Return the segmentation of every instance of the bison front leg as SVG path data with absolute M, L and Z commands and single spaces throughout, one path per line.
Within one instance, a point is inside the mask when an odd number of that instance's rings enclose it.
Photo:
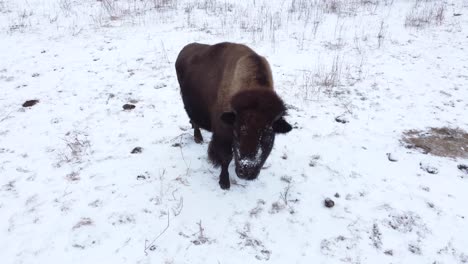
M 213 135 L 209 148 L 209 157 L 215 166 L 221 166 L 221 172 L 219 178 L 219 184 L 221 188 L 225 190 L 230 188 L 230 183 L 228 169 L 230 163 L 232 159 L 232 142 L 229 140 L 223 140 Z
M 228 170 L 229 162 L 226 162 L 228 163 L 222 165 L 221 169 L 221 173 L 219 177 L 219 184 L 221 188 L 221 189 L 226 190 L 230 188 L 230 182 Z

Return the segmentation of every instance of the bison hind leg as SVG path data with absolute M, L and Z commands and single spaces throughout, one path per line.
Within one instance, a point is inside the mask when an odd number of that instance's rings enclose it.
M 192 121 L 189 122 L 192 124 L 192 128 L 194 129 L 194 141 L 199 144 L 203 143 L 203 139 L 200 129 L 200 127 Z

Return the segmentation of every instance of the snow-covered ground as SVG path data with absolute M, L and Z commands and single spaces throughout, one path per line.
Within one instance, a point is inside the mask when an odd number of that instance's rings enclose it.
M 468 128 L 468 2 L 464 0 L 431 1 L 427 0 L 316 0 L 245 0 L 132 0 L 0 0 L 0 263 L 373 263 L 468 263 L 468 175 L 461 165 L 468 164 L 468 159 L 440 157 L 405 147 L 401 140 L 405 130 L 433 127 Z M 190 42 L 215 43 L 224 41 L 240 42 L 248 45 L 268 59 L 272 67 L 276 89 L 290 107 L 288 119 L 296 128 L 288 134 L 277 138 L 275 146 L 257 181 L 238 180 L 231 163 L 231 189 L 223 192 L 218 185 L 219 170 L 211 167 L 207 160 L 208 132 L 204 131 L 205 144 L 196 145 L 179 93 L 174 64 L 179 50 Z M 22 107 L 26 100 L 40 100 L 35 106 Z M 331 209 L 324 206 L 327 197 L 336 203 Z M 133 110 L 123 110 L 124 103 L 136 105 Z M 131 153 L 135 147 L 141 147 L 141 153 Z

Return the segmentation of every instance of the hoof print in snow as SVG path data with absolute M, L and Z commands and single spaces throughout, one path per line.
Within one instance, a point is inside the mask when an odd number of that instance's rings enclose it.
M 251 210 L 250 211 L 249 213 L 250 217 L 258 217 L 258 215 L 262 212 L 264 208 L 263 208 L 266 202 L 263 200 L 261 199 L 257 201 L 257 206 Z
M 131 154 L 137 154 L 142 153 L 142 148 L 140 147 L 135 147 L 131 152 Z
M 238 244 L 242 250 L 246 249 L 246 250 L 255 252 L 255 258 L 258 260 L 264 260 L 268 261 L 270 259 L 271 251 L 266 248 L 261 240 L 255 238 L 251 236 L 250 230 L 250 226 L 251 225 L 247 224 L 246 225 L 242 231 L 237 231 L 240 236 L 240 238 L 242 241 L 238 243 Z
M 138 180 L 145 180 L 146 178 L 147 177 L 143 175 L 139 175 L 135 178 Z
M 91 218 L 82 218 L 78 223 L 74 225 L 72 229 L 74 230 L 85 226 L 89 226 L 93 225 L 93 220 L 92 222 Z
M 341 235 L 327 239 L 323 239 L 320 244 L 320 252 L 325 255 L 327 256 L 334 257 L 340 257 L 340 255 L 346 254 L 348 254 L 343 252 L 348 252 L 354 248 L 356 247 L 356 238 L 348 238 Z M 359 263 L 359 261 L 353 261 L 353 259 L 349 257 L 347 263 Z
M 340 198 L 340 194 L 339 193 L 335 193 L 334 197 L 336 198 Z
M 135 109 L 136 106 L 132 104 L 125 104 L 121 107 L 125 110 L 131 110 Z
M 421 253 L 421 248 L 418 246 L 413 244 L 409 244 L 408 246 L 408 250 L 412 253 L 417 255 L 421 255 L 422 251 Z
M 38 77 L 41 75 L 38 73 L 34 73 L 33 72 L 32 77 L 36 78 L 34 77 Z
M 349 121 L 346 117 L 342 116 L 339 116 L 335 118 L 335 121 L 339 123 L 345 124 L 349 122 Z
M 79 173 L 75 172 L 72 172 L 66 175 L 66 179 L 71 182 L 75 182 L 80 180 L 80 176 Z
M 420 168 L 424 171 L 425 171 L 430 174 L 438 174 L 438 169 L 432 166 L 426 164 L 420 163 Z
M 319 159 L 320 159 L 320 155 L 313 155 L 310 160 L 309 162 L 309 166 L 311 167 L 315 167 L 316 166 Z
M 80 249 L 85 249 L 85 246 L 78 244 L 73 244 L 72 247 Z
M 458 169 L 468 175 L 468 165 L 463 164 L 459 164 L 457 167 Z
M 283 176 L 279 179 L 282 181 L 289 184 L 292 183 L 292 177 L 290 176 Z
M 390 153 L 386 153 L 388 160 L 392 162 L 397 162 L 398 160 L 394 154 Z
M 119 214 L 113 213 L 109 218 L 109 222 L 114 226 L 118 225 L 133 224 L 135 223 L 135 219 L 133 215 L 127 214 Z
M 271 252 L 269 250 L 265 250 L 265 249 L 260 251 L 261 254 L 255 256 L 256 259 L 261 260 L 269 260 L 270 258 Z
M 165 88 L 168 86 L 165 84 L 158 84 L 153 87 L 155 89 L 160 89 Z
M 393 250 L 386 250 L 385 249 L 384 254 L 389 256 L 393 256 L 394 252 L 393 254 Z
M 420 216 L 410 211 L 405 211 L 407 212 L 392 213 L 389 217 L 388 221 L 386 221 L 386 225 L 396 231 L 403 233 L 416 233 L 419 237 L 423 237 L 426 234 L 430 232 L 430 231 L 425 224 Z
M 324 203 L 325 207 L 330 208 L 334 207 L 335 206 L 335 202 L 331 199 L 330 198 L 326 198 L 324 201 Z
M 382 245 L 382 234 L 377 223 L 374 223 L 372 230 L 372 233 L 370 237 L 369 237 L 372 241 L 373 242 L 373 246 L 377 249 L 381 249 Z
M 98 200 L 94 200 L 94 201 L 89 203 L 88 206 L 96 208 L 102 206 L 102 204 L 103 204 L 101 200 L 97 199 Z
M 212 240 L 205 236 L 205 232 L 204 234 L 205 229 L 202 225 L 201 221 L 197 223 L 199 230 L 198 232 L 192 235 L 193 236 L 198 235 L 195 240 L 190 241 L 195 245 L 210 244 L 217 241 L 213 240 Z
M 287 206 L 282 203 L 278 202 L 274 202 L 273 204 L 272 202 L 271 209 L 269 211 L 270 214 L 274 214 L 278 213 L 284 209 L 287 208 L 285 207 Z
M 40 101 L 38 100 L 29 100 L 25 101 L 22 105 L 24 107 L 31 107 L 35 105 Z

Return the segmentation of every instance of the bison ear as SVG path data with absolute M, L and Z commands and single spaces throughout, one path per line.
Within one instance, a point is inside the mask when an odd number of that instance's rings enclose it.
M 233 112 L 224 112 L 221 116 L 221 120 L 225 123 L 229 125 L 233 125 L 235 121 L 236 118 L 236 114 Z
M 281 117 L 273 123 L 272 127 L 274 132 L 277 133 L 287 133 L 291 131 L 292 130 L 292 126 L 282 117 Z

